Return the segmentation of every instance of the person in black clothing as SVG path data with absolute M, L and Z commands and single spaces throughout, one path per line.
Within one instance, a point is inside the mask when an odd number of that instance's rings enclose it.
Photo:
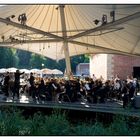
M 27 17 L 26 18 L 26 13 L 24 13 L 18 16 L 18 20 L 22 25 L 26 25 Z
M 46 99 L 45 91 L 46 93 L 46 86 L 43 79 L 41 79 L 41 83 L 39 85 L 38 89 L 38 93 L 39 95 L 38 96 L 41 101 L 45 96 Z
M 122 101 L 123 99 L 123 108 L 127 107 L 129 99 L 128 94 L 128 88 L 127 81 L 124 81 L 122 89 L 121 93 L 122 91 L 123 96 Z
M 71 87 L 71 83 L 68 79 L 68 81 L 66 81 L 65 85 L 66 93 L 71 101 L 72 96 Z
M 93 95 L 92 93 L 93 99 L 93 103 L 97 103 L 98 101 L 98 97 L 100 93 L 100 88 L 101 90 L 103 83 L 102 85 L 102 81 L 98 80 L 96 80 L 93 88 Z
M 13 100 L 15 96 L 15 92 L 17 95 L 18 100 L 19 99 L 19 95 L 20 83 L 20 75 L 24 74 L 24 72 L 22 73 L 18 72 L 20 71 L 18 70 L 17 69 L 14 75 L 15 76 L 14 87 Z
M 48 101 L 52 101 L 52 81 L 50 79 L 50 81 L 46 83 L 46 100 Z
M 129 85 L 129 100 L 130 102 L 132 97 L 133 98 L 134 97 L 135 89 L 135 88 L 132 82 L 130 82 Z
M 104 83 L 106 84 L 105 85 L 101 87 L 100 88 L 98 91 L 98 96 L 100 97 L 99 102 L 101 103 L 105 103 L 105 99 L 107 98 L 108 93 L 110 89 L 108 81 Z
M 9 72 L 7 72 L 5 77 L 4 80 L 4 91 L 6 96 L 8 97 L 9 95 L 8 88 L 9 90 L 9 81 L 10 79 Z
M 31 71 L 29 80 L 30 86 L 29 91 L 29 95 L 33 97 L 31 98 L 35 98 L 35 94 L 34 89 L 35 89 L 34 85 L 34 81 L 35 79 L 32 72 Z
M 55 99 L 57 87 L 56 84 L 56 80 L 52 78 L 49 82 L 46 88 L 46 94 L 47 92 L 46 96 L 48 97 L 46 97 L 48 101 L 49 100 L 54 101 Z
M 76 86 L 75 84 L 76 96 L 77 100 L 81 99 L 82 95 L 81 94 L 81 90 L 80 92 L 81 88 L 80 79 L 76 79 Z
M 80 79 L 76 79 L 76 92 L 79 93 L 80 93 L 81 86 L 80 83 Z
M 35 79 L 32 72 L 30 74 L 29 82 L 31 86 L 34 84 L 34 79 Z

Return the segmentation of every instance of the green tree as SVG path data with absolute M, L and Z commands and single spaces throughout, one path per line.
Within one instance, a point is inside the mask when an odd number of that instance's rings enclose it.
M 87 54 L 83 56 L 85 57 L 84 62 L 85 63 L 89 63 L 89 61 L 90 55 Z
M 45 65 L 46 68 L 53 69 L 57 68 L 57 64 L 58 65 L 56 61 L 49 58 L 46 58 Z
M 63 59 L 58 62 L 57 63 L 57 67 L 55 67 L 63 72 L 65 71 L 66 66 L 65 59 Z
M 15 49 L 5 48 L 0 48 L 0 57 L 1 59 L 0 68 L 17 67 L 18 67 L 18 57 L 16 55 L 16 50 Z
M 80 56 L 75 56 L 71 57 L 71 68 L 73 73 L 77 72 L 76 71 L 76 66 L 80 63 L 89 63 L 89 57 L 85 55 L 78 55 Z
M 30 68 L 30 62 L 29 64 L 31 57 L 31 52 L 21 50 L 17 50 L 17 55 L 19 59 L 19 65 L 17 65 L 21 68 Z
M 30 64 L 31 68 L 35 68 L 42 69 L 42 64 L 44 64 L 46 60 L 46 58 L 40 55 L 39 55 L 32 53 L 30 61 Z
M 66 59 L 63 59 L 59 61 L 58 62 L 49 58 L 39 55 L 29 52 L 21 50 L 17 50 L 9 48 L 0 48 L 0 56 L 2 60 L 0 64 L 0 68 L 4 67 L 6 68 L 10 67 L 25 68 L 39 68 L 39 69 L 43 68 L 42 65 L 43 63 L 44 65 L 44 67 L 51 69 L 58 69 L 64 72 L 66 67 L 65 60 Z M 71 65 L 73 74 L 74 73 L 76 72 L 76 66 L 80 63 L 88 63 L 89 61 L 89 56 L 87 55 L 81 55 L 77 56 L 74 56 L 70 58 L 71 60 Z
M 45 66 L 48 68 L 53 69 L 58 69 L 64 72 L 66 68 L 66 66 L 65 59 L 63 59 L 57 62 L 56 61 L 49 58 L 46 58 Z M 89 63 L 89 56 L 87 55 L 80 55 L 78 56 L 74 56 L 70 58 L 71 62 L 71 64 L 72 72 L 75 73 L 76 71 L 76 66 L 80 63 Z
M 57 62 L 56 60 L 53 60 L 49 58 L 46 58 L 45 65 L 47 68 L 52 69 L 58 69 L 64 72 L 65 70 L 66 64 L 65 63 L 65 59 L 63 59 Z

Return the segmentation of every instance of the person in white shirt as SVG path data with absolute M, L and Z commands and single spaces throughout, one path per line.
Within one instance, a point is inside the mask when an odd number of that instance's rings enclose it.
M 93 81 L 97 81 L 95 80 L 97 79 L 95 75 L 93 73 L 92 77 Z

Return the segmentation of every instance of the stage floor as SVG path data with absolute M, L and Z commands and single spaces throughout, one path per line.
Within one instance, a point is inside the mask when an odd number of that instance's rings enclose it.
M 45 101 L 37 101 L 39 100 L 33 101 L 33 99 L 32 98 L 25 95 L 20 96 L 20 99 L 16 99 L 16 97 L 13 101 L 12 97 L 5 98 L 3 95 L 0 95 L 0 106 L 7 106 L 28 107 L 45 108 L 56 108 L 69 110 L 86 111 L 107 113 L 114 114 L 119 114 L 136 117 L 140 117 L 140 109 L 136 109 L 132 107 L 129 107 L 124 109 L 122 105 L 122 102 L 114 100 L 107 100 L 105 101 L 107 102 L 103 103 L 92 104 L 85 101 L 75 102 L 69 102 Z

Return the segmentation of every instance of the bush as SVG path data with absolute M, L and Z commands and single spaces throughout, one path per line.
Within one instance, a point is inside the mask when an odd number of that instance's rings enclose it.
M 139 118 L 138 120 L 135 119 L 122 116 L 116 116 L 111 124 L 106 126 L 106 127 L 101 123 L 99 121 L 93 122 L 93 121 L 86 123 L 78 124 L 78 122 L 75 124 L 71 124 L 68 120 L 65 113 L 62 112 L 58 110 L 55 110 L 51 115 L 47 116 L 44 115 L 39 112 L 35 113 L 31 118 L 26 119 L 22 116 L 22 112 L 18 110 L 15 108 L 5 108 L 0 110 L 0 135 L 4 135 L 11 136 L 19 135 L 44 136 L 61 136 L 65 135 L 86 136 L 98 136 L 109 135 L 113 136 L 124 135 L 126 136 L 131 135 L 140 135 L 140 122 Z
M 107 127 L 108 131 L 108 134 L 111 135 L 116 136 L 114 135 L 119 135 L 124 136 L 133 135 L 133 133 L 132 129 L 129 128 L 128 124 L 127 120 L 128 121 L 124 116 L 116 116 L 113 122 L 113 124 L 112 122 L 108 128 Z
M 74 130 L 75 134 L 73 135 L 78 135 L 81 136 L 79 135 L 86 136 L 96 136 L 107 135 L 106 128 L 104 128 L 102 124 L 98 122 L 97 122 L 93 125 L 89 124 L 85 124 L 85 123 L 81 125 L 77 125 Z
M 139 135 L 140 137 L 140 119 L 136 124 L 135 122 L 134 129 L 134 133 L 135 131 L 134 135 Z
M 7 109 L 7 110 L 3 112 L 1 110 L 0 117 L 0 135 L 12 135 L 10 136 L 20 135 L 20 132 L 24 129 L 25 125 L 25 121 L 23 117 L 21 116 L 21 112 L 18 111 L 20 110 L 13 109 L 11 113 L 11 110 Z
M 69 123 L 66 119 L 66 117 L 64 113 L 60 114 L 60 112 L 54 112 L 52 115 L 48 116 L 43 116 L 42 114 L 38 113 L 37 113 L 32 117 L 34 118 L 31 118 L 27 121 L 29 122 L 28 125 L 30 131 L 29 135 L 43 135 L 47 136 L 54 135 L 67 135 L 69 131 Z
M 70 132 L 70 125 L 67 119 L 66 118 L 65 114 L 61 114 L 57 113 L 59 114 L 52 114 L 51 116 L 47 116 L 45 117 L 45 121 L 43 127 L 40 129 L 42 130 L 44 134 L 51 135 L 61 135 L 59 136 L 64 135 L 71 135 L 69 134 Z

